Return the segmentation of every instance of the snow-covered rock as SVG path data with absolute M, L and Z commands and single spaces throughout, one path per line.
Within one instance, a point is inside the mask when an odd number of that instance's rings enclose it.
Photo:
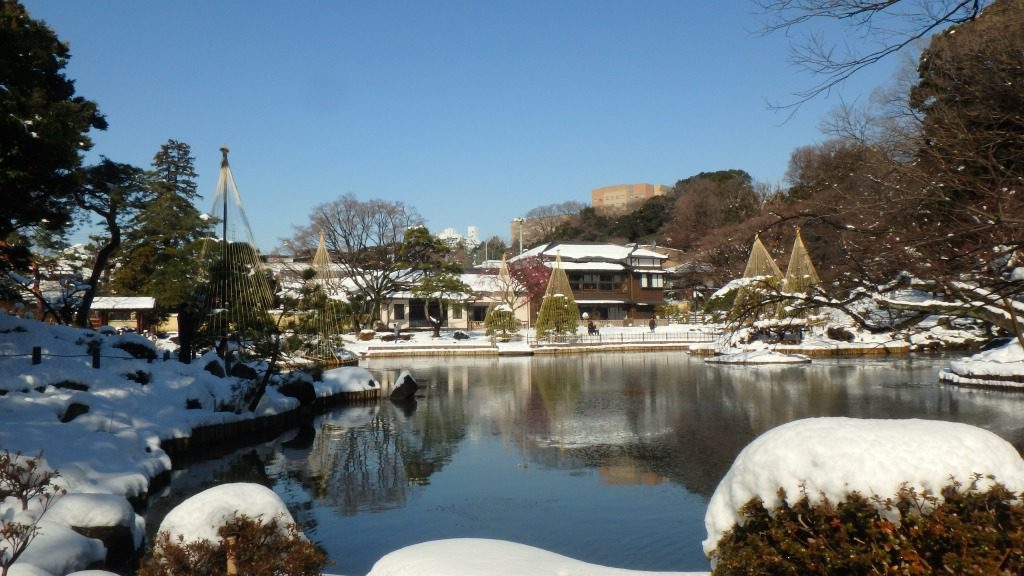
M 1003 345 L 977 354 L 967 358 L 951 361 L 949 369 L 940 373 L 940 378 L 946 381 L 958 384 L 967 384 L 975 386 L 1014 387 L 1024 388 L 1024 352 L 1016 339 L 1012 339 Z
M 85 569 L 94 563 L 104 560 L 107 551 L 99 540 L 82 536 L 65 525 L 44 519 L 39 522 L 40 532 L 13 567 L 24 565 L 24 571 L 14 572 L 26 576 L 37 574 L 34 570 L 40 570 L 46 573 L 61 575 L 71 572 Z
M 47 520 L 79 528 L 99 528 L 122 527 L 132 534 L 135 548 L 141 546 L 145 533 L 144 519 L 135 513 L 133 508 L 123 497 L 112 494 L 97 494 L 71 493 L 60 497 L 46 515 Z
M 967 424 L 926 420 L 886 420 L 839 418 L 813 418 L 787 423 L 766 432 L 744 448 L 718 486 L 709 503 L 705 518 L 707 538 L 703 543 L 704 552 L 710 556 L 722 535 L 740 520 L 738 510 L 756 495 L 770 509 L 781 505 L 778 488 L 784 488 L 788 502 L 799 500 L 805 491 L 812 503 L 826 497 L 835 503 L 855 491 L 863 495 L 895 496 L 902 485 L 934 493 L 955 480 L 967 486 L 975 474 L 994 475 L 996 480 L 1015 493 L 1024 490 L 1024 460 L 1009 442 L 990 432 Z M 986 489 L 992 482 L 983 478 L 978 488 Z
M 219 540 L 218 529 L 236 515 L 244 515 L 254 518 L 262 518 L 266 521 L 277 518 L 284 523 L 295 523 L 280 497 L 270 489 L 262 485 L 249 483 L 231 483 L 213 487 L 187 499 L 169 512 L 160 525 L 160 531 L 168 533 L 173 542 L 181 535 L 187 542 L 204 539 L 214 542 Z

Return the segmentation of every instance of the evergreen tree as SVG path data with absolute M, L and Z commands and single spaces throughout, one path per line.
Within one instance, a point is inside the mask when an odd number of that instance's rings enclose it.
M 83 184 L 75 194 L 75 201 L 81 211 L 88 215 L 99 217 L 106 234 L 93 236 L 96 246 L 95 257 L 82 299 L 75 315 L 75 324 L 85 327 L 89 325 L 89 313 L 93 299 L 100 291 L 100 283 L 104 280 L 121 248 L 124 236 L 133 228 L 137 215 L 143 204 L 147 188 L 143 170 L 132 165 L 114 162 L 103 157 L 99 164 L 83 169 Z
M 74 82 L 63 75 L 70 56 L 69 49 L 44 22 L 32 19 L 20 3 L 13 0 L 0 0 L 0 144 L 0 189 L 3 195 L 3 208 L 0 212 L 0 271 L 27 268 L 33 230 L 41 228 L 53 232 L 64 231 L 70 222 L 82 153 L 92 147 L 87 134 L 91 129 L 106 130 L 107 124 L 95 103 L 75 95 Z
M 121 264 L 116 271 L 111 286 L 113 292 L 125 295 L 147 295 L 156 298 L 157 316 L 165 316 L 172 312 L 181 312 L 181 307 L 189 303 L 197 277 L 198 267 L 194 266 L 198 240 L 210 234 L 210 221 L 203 216 L 193 203 L 198 197 L 194 161 L 188 144 L 171 139 L 163 145 L 154 157 L 145 207 L 138 216 L 135 227 L 127 235 Z
M 440 336 L 440 328 L 444 324 L 447 307 L 463 306 L 463 302 L 472 292 L 471 288 L 461 280 L 459 263 L 450 261 L 451 249 L 441 240 L 431 234 L 425 226 L 417 226 L 406 231 L 401 253 L 403 262 L 420 276 L 412 288 L 412 293 L 419 298 L 437 303 L 439 317 L 428 317 L 435 338 Z

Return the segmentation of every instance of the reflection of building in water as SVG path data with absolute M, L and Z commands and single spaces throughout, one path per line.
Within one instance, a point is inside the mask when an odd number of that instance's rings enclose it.
M 652 486 L 661 484 L 669 481 L 668 479 L 656 473 L 646 470 L 639 466 L 634 462 L 624 460 L 613 464 L 604 466 L 598 469 L 598 474 L 604 484 L 613 485 L 637 485 Z

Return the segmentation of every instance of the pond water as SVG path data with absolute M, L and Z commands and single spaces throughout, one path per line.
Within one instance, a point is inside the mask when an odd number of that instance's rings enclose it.
M 195 492 L 223 482 L 254 481 L 271 486 L 283 498 L 308 536 L 327 550 L 335 574 L 364 575 L 381 555 L 407 545 L 440 538 L 487 537 L 529 544 L 591 563 L 641 570 L 708 570 L 701 548 L 706 502 L 740 450 L 762 432 L 785 422 L 808 417 L 925 418 L 959 421 L 990 429 L 1024 450 L 1024 394 L 965 390 L 937 383 L 937 373 L 950 359 L 939 357 L 820 360 L 801 366 L 713 366 L 683 353 L 648 353 L 489 359 L 455 358 L 373 360 L 367 367 L 380 378 L 392 378 L 407 368 L 423 387 L 414 405 L 397 406 L 389 402 L 338 409 L 317 419 L 310 427 L 210 460 L 194 462 L 175 472 L 170 486 L 151 500 L 146 522 L 154 529 L 168 509 Z

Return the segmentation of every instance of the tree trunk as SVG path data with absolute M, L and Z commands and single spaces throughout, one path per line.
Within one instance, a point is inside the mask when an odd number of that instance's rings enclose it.
M 181 305 L 178 310 L 178 330 L 179 336 L 178 360 L 183 363 L 187 364 L 191 363 L 195 328 L 193 316 L 186 305 Z
M 97 290 L 97 285 L 111 258 L 121 244 L 121 238 L 120 229 L 113 211 L 106 213 L 106 219 L 110 237 L 109 241 L 98 251 L 88 282 L 88 288 L 83 295 L 82 301 L 75 316 L 75 324 L 80 327 L 89 327 L 89 315 Z

